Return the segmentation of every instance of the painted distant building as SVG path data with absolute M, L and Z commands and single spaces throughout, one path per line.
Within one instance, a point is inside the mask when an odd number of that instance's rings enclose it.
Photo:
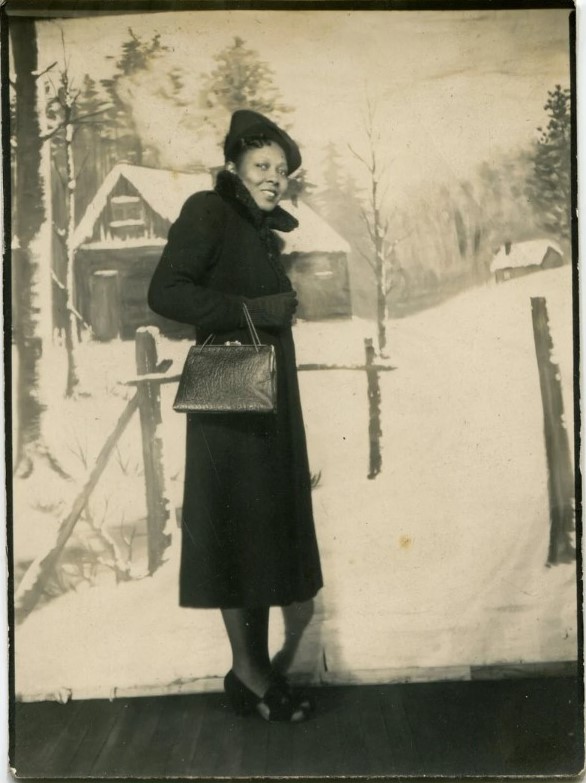
M 517 243 L 507 243 L 501 247 L 492 260 L 490 268 L 497 283 L 503 282 L 542 270 L 562 266 L 564 262 L 563 252 L 557 243 L 551 240 L 539 239 Z

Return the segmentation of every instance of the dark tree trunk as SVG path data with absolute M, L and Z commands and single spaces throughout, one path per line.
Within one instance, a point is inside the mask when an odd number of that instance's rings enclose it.
M 386 323 L 388 315 L 388 308 L 387 299 L 384 287 L 382 269 L 377 275 L 377 339 L 380 355 L 386 357 L 387 336 L 386 335 Z
M 43 419 L 47 407 L 41 397 L 40 366 L 43 350 L 42 310 L 44 305 L 41 278 L 41 263 L 50 264 L 50 258 L 40 253 L 36 244 L 46 217 L 44 205 L 45 187 L 41 172 L 41 156 L 42 142 L 37 106 L 37 80 L 35 75 L 38 65 L 36 32 L 34 20 L 22 17 L 11 18 L 10 34 L 16 81 L 16 102 L 15 135 L 16 143 L 15 164 L 16 168 L 13 231 L 17 247 L 12 254 L 14 293 L 14 338 L 18 356 L 17 409 L 18 433 L 16 448 L 15 470 L 24 476 L 30 475 L 38 458 L 48 461 L 54 469 L 60 470 L 46 447 L 43 435 Z

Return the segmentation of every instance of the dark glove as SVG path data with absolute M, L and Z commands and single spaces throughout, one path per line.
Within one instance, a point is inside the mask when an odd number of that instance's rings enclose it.
M 287 292 L 244 300 L 249 310 L 254 325 L 260 327 L 279 327 L 283 328 L 291 325 L 293 316 L 297 308 L 298 302 L 296 292 L 291 291 Z

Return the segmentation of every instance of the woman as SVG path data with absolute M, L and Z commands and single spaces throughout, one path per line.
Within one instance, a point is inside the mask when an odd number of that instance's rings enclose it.
M 287 189 L 287 176 L 302 164 L 296 143 L 268 118 L 248 110 L 234 112 L 224 146 L 226 167 L 218 176 L 214 191 L 196 193 L 187 200 L 177 221 L 170 228 L 168 242 L 149 288 L 149 307 L 165 317 L 195 325 L 198 343 L 212 334 L 218 344 L 229 340 L 250 343 L 241 305 L 246 303 L 262 343 L 274 345 L 277 365 L 277 414 L 194 414 L 188 416 L 179 603 L 186 607 L 220 607 L 232 650 L 233 665 L 223 684 L 237 712 L 257 711 L 267 720 L 303 721 L 312 709 L 310 701 L 290 688 L 286 678 L 272 670 L 268 648 L 269 607 L 309 601 L 323 585 L 312 512 L 310 475 L 300 402 L 291 325 L 298 300 L 280 262 L 280 240 L 272 229 L 287 232 L 297 228 L 297 220 L 277 205 Z

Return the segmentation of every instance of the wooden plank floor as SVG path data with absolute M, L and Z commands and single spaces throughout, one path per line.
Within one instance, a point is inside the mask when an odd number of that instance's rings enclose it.
M 223 694 L 188 695 L 106 701 L 74 701 L 64 705 L 46 702 L 17 704 L 11 739 L 11 763 L 21 778 L 87 778 L 130 777 L 134 778 L 251 776 L 414 776 L 573 775 L 582 770 L 584 746 L 581 685 L 573 676 L 508 680 L 365 686 L 326 687 L 313 689 L 319 706 L 316 717 L 307 723 L 295 725 L 269 724 L 256 717 L 239 718 L 232 713 Z

